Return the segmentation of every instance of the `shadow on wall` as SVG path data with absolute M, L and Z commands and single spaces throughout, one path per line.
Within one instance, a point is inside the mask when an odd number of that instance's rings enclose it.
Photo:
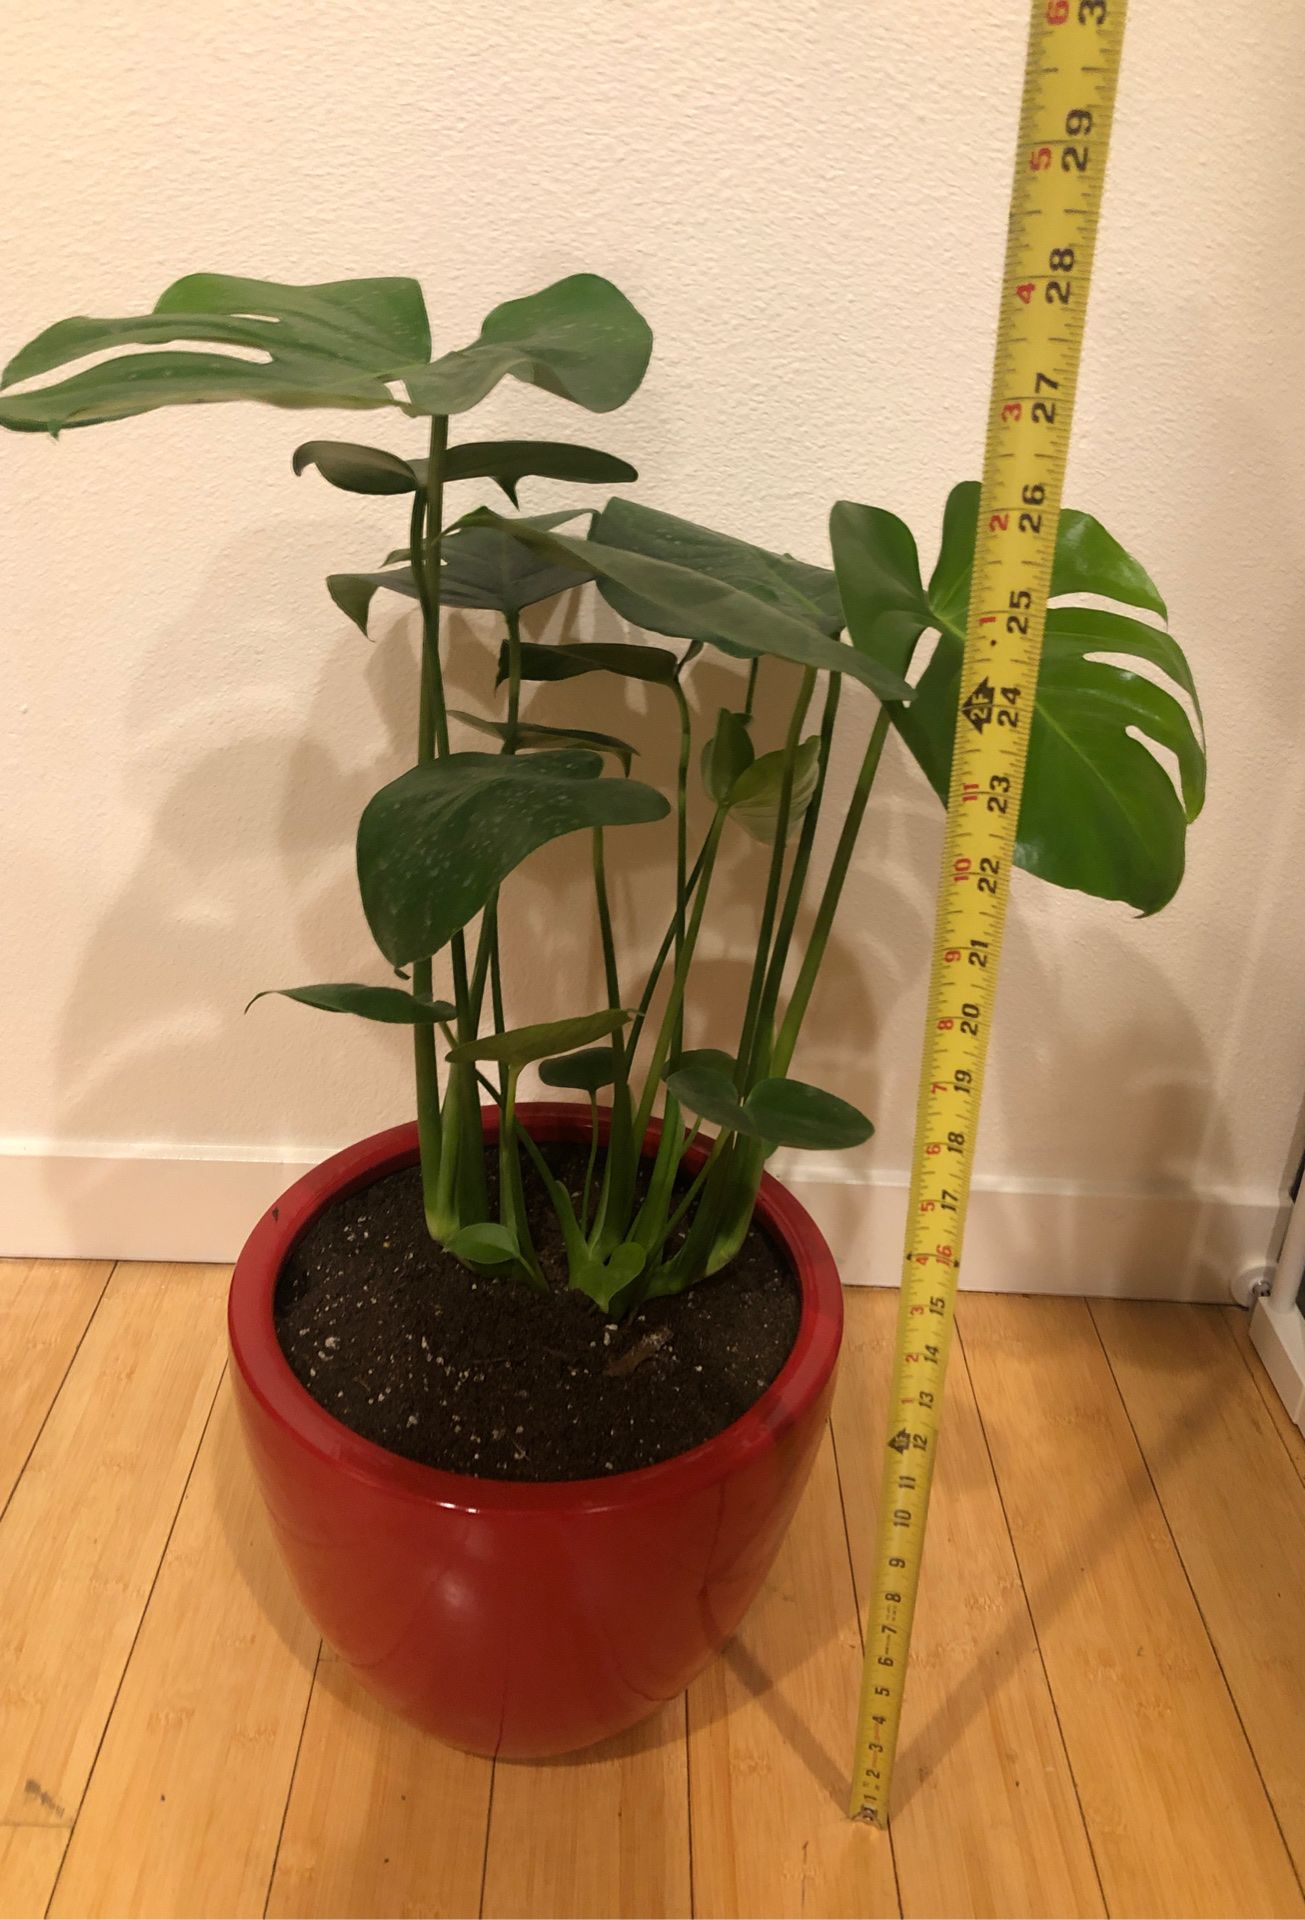
M 123 779 L 146 824 L 131 875 L 87 943 L 64 1017 L 57 1058 L 63 1138 L 113 1140 L 147 1134 L 163 1153 L 196 1149 L 290 1161 L 407 1117 L 411 1108 L 407 1034 L 270 1001 L 241 1018 L 243 1003 L 262 987 L 323 979 L 388 977 L 363 923 L 352 860 L 356 820 L 371 793 L 410 763 L 416 679 L 414 616 L 377 617 L 378 641 L 368 644 L 323 604 L 287 605 L 284 556 L 304 529 L 279 525 L 225 548 L 204 588 L 147 652 L 127 709 L 137 735 Z M 1219 1209 L 1195 1204 L 1182 1182 L 1195 1157 L 1217 1165 L 1209 1064 L 1193 1020 L 1154 968 L 1104 929 L 1084 959 L 1094 969 L 1127 968 L 1131 998 L 1144 978 L 1148 1021 L 1085 1033 L 1072 989 L 1048 974 L 1016 890 L 1005 969 L 1040 1012 L 1020 1043 L 1036 1060 L 1035 1105 L 1021 1120 L 1054 1136 L 1084 1088 L 1115 1085 L 1115 1161 L 1163 1203 L 1139 1209 L 1134 1198 L 1099 1194 L 1068 1208 L 1032 1187 L 983 1196 L 980 1208 L 998 1207 L 1008 1286 L 1058 1285 L 1085 1260 L 1110 1260 L 1106 1286 L 1147 1292 L 1153 1267 L 1204 1273 L 1234 1257 Z M 872 801 L 856 866 L 873 874 L 871 916 L 849 887 L 793 1070 L 863 1105 L 882 1125 L 873 1149 L 837 1160 L 827 1182 L 808 1158 L 799 1171 L 824 1189 L 818 1207 L 839 1250 L 857 1247 L 878 1214 L 872 1278 L 896 1282 L 904 1198 L 880 1170 L 908 1159 L 917 1049 L 879 1046 L 894 1018 L 917 1020 L 927 962 L 942 813 L 920 780 Z M 583 835 L 542 848 L 508 883 L 503 921 L 505 990 L 510 1025 L 602 1005 L 604 993 Z M 687 1010 L 689 1044 L 733 1047 L 745 998 L 769 851 L 736 830 L 726 835 Z M 570 721 L 617 733 L 636 749 L 635 774 L 671 791 L 677 732 L 664 690 L 603 675 L 526 690 L 524 713 L 549 724 Z M 673 835 L 665 825 L 609 833 L 609 866 L 627 1002 L 636 998 L 673 908 Z M 501 713 L 493 683 L 501 629 L 492 615 L 448 617 L 446 679 L 450 706 Z M 874 707 L 848 686 L 813 871 L 822 878 Z M 235 689 L 204 663 L 220 657 L 232 602 L 251 600 L 251 580 L 273 608 L 257 673 Z M 522 623 L 531 639 L 629 638 L 628 629 L 592 593 L 533 608 Z M 709 738 L 719 706 L 742 702 L 744 666 L 708 650 L 687 677 L 697 742 Z M 761 749 L 780 744 L 797 673 L 768 662 L 761 676 L 754 734 Z M 286 655 L 318 646 L 323 665 L 304 712 L 287 685 Z M 692 858 L 708 813 L 695 764 L 690 774 Z M 794 946 L 800 955 L 816 906 L 810 886 Z M 170 684 L 178 694 L 165 722 L 153 719 Z M 455 728 L 455 745 L 482 748 L 484 737 Z M 1021 1015 L 1008 997 L 1002 1013 L 1007 1035 Z M 89 1188 L 74 1196 L 83 1217 L 97 1202 Z M 1134 1245 L 1128 1237 L 1142 1214 L 1150 1224 Z M 1053 1183 L 1073 1186 L 1072 1164 Z

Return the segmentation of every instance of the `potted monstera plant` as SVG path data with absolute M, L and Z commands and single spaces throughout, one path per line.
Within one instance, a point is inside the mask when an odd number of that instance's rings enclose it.
M 978 486 L 955 487 L 927 587 L 910 531 L 887 510 L 840 501 L 830 514 L 831 565 L 807 564 L 617 496 L 601 508 L 509 516 L 454 491 L 495 482 L 512 504 L 532 477 L 603 487 L 637 478 L 626 461 L 577 442 L 455 439 L 450 425 L 510 375 L 593 413 L 619 408 L 643 379 L 652 334 L 608 281 L 581 274 L 494 309 L 471 345 L 433 359 L 422 291 L 407 278 L 297 286 L 198 274 L 177 282 L 138 319 L 69 319 L 38 335 L 6 368 L 0 424 L 55 433 L 171 405 L 252 398 L 283 407 L 390 411 L 415 424 L 409 454 L 323 437 L 299 446 L 293 464 L 348 492 L 395 496 L 399 544 L 376 570 L 331 575 L 331 597 L 365 632 L 380 595 L 416 603 L 422 640 L 412 699 L 412 765 L 370 799 L 356 830 L 360 897 L 381 958 L 373 979 L 275 988 L 310 1007 L 411 1029 L 416 1118 L 347 1149 L 296 1183 L 253 1228 L 234 1274 L 229 1308 L 234 1379 L 253 1461 L 299 1590 L 331 1643 L 391 1705 L 462 1746 L 520 1756 L 568 1750 L 620 1729 L 683 1687 L 736 1626 L 765 1573 L 807 1474 L 831 1393 L 842 1318 L 836 1269 L 818 1229 L 764 1165 L 775 1148 L 856 1149 L 873 1130 L 859 1110 L 790 1073 L 882 754 L 895 736 L 945 798 L 974 546 Z M 1205 759 L 1194 683 L 1150 577 L 1090 515 L 1063 513 L 1044 657 L 1020 821 L 1019 863 L 1047 881 L 1155 912 L 1180 884 L 1186 828 L 1202 806 Z M 563 835 L 587 871 L 592 910 L 573 924 L 578 957 L 601 953 L 602 1003 L 507 1028 L 500 937 L 521 862 Z M 721 848 L 741 833 L 765 846 L 746 950 L 749 979 L 731 1028 L 697 1045 L 694 967 Z M 443 609 L 482 610 L 501 689 L 493 712 L 452 711 L 445 700 Z M 608 871 L 637 845 L 644 865 L 664 852 L 665 935 L 649 964 L 635 965 L 610 904 Z M 602 724 L 614 676 L 641 681 L 666 730 L 665 778 L 634 777 L 634 748 Z M 542 641 L 522 616 L 561 593 L 599 596 L 628 623 L 627 638 Z M 737 695 L 713 713 L 696 712 L 693 663 L 705 648 L 735 664 Z M 827 772 L 836 738 L 860 757 L 850 798 L 820 833 Z M 543 724 L 526 710 L 536 682 L 574 682 L 574 725 Z M 755 713 L 759 673 L 784 720 L 766 739 Z M 527 1070 L 560 1098 L 520 1102 Z

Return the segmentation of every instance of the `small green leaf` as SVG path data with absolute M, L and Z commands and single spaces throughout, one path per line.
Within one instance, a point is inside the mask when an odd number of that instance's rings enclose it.
M 363 279 L 304 286 L 210 274 L 187 275 L 167 289 L 149 315 L 123 319 L 75 317 L 44 330 L 9 363 L 0 385 L 7 386 L 115 347 L 162 347 L 166 350 L 128 353 L 83 370 L 49 386 L 0 400 L 0 424 L 24 431 L 59 431 L 143 413 L 159 406 L 252 399 L 280 406 L 370 408 L 398 405 L 385 382 L 429 352 L 429 330 L 420 286 L 410 279 Z M 168 347 L 173 341 L 259 349 L 265 360 Z
M 759 757 L 741 773 L 731 789 L 728 803 L 732 817 L 753 837 L 767 845 L 773 845 L 776 837 L 784 773 L 785 751 L 775 750 Z M 819 776 L 820 736 L 811 736 L 800 743 L 796 752 L 787 826 L 789 837 L 794 832 L 813 799 Z
M 516 726 L 449 708 L 449 716 L 520 751 L 586 748 L 602 753 L 610 753 L 619 760 L 625 773 L 629 773 L 636 748 L 616 737 L 595 731 L 554 727 L 519 721 Z
M 411 566 L 405 566 L 394 570 L 369 573 L 341 573 L 327 576 L 326 585 L 331 599 L 362 632 L 367 636 L 371 605 L 377 591 L 389 591 L 410 599 L 419 599 L 419 594 Z
M 647 1256 L 645 1248 L 631 1240 L 617 1246 L 605 1261 L 593 1255 L 571 1274 L 571 1288 L 585 1292 L 605 1314 L 617 1296 L 636 1279 L 643 1269 Z
M 571 509 L 535 516 L 523 521 L 484 525 L 474 519 L 457 523 L 441 540 L 441 601 L 446 606 L 514 613 L 586 583 L 592 576 L 587 569 L 542 556 L 504 530 L 516 524 L 547 531 L 587 510 Z
M 849 638 L 856 651 L 902 677 L 908 673 L 917 641 L 932 618 L 921 581 L 914 536 L 899 518 L 881 509 L 840 500 L 830 514 L 830 539 Z
M 557 1054 L 569 1052 L 616 1033 L 632 1016 L 627 1010 L 609 1008 L 589 1015 L 530 1025 L 461 1042 L 450 1050 L 446 1057 L 451 1064 L 488 1061 L 517 1069 Z
M 772 1145 L 808 1149 L 847 1149 L 861 1144 L 872 1136 L 874 1129 L 870 1120 L 851 1104 L 817 1087 L 792 1079 L 771 1078 L 759 1082 L 748 1095 L 744 1106 L 755 1133 Z
M 468 1224 L 460 1228 L 445 1243 L 446 1249 L 457 1258 L 472 1265 L 491 1268 L 509 1264 L 524 1265 L 516 1236 L 503 1224 L 488 1221 Z
M 516 506 L 518 483 L 525 477 L 550 478 L 585 484 L 608 484 L 636 480 L 638 471 L 627 462 L 605 452 L 582 445 L 550 441 L 504 440 L 464 443 L 450 448 L 445 457 L 444 478 L 449 482 L 478 478 L 494 479 Z M 417 459 L 412 466 L 423 486 L 426 481 L 427 461 Z
M 258 1000 L 271 994 L 278 994 L 317 1009 L 338 1013 L 346 1013 L 382 1023 L 414 1026 L 442 1024 L 456 1020 L 456 1009 L 451 1003 L 429 999 L 394 988 L 352 983 L 325 983 L 284 989 L 264 990 L 252 998 L 245 1011 Z
M 413 466 L 401 458 L 382 449 L 343 441 L 313 440 L 302 444 L 294 453 L 292 463 L 295 474 L 300 475 L 312 464 L 332 486 L 350 492 L 372 495 L 408 494 L 416 490 L 418 479 Z
M 651 353 L 652 333 L 638 312 L 614 285 L 598 276 L 577 273 L 532 295 L 502 304 L 486 317 L 477 341 L 422 368 L 404 371 L 413 410 L 425 414 L 456 414 L 473 407 L 508 374 L 597 413 L 619 408 L 640 385 Z
M 414 768 L 380 790 L 364 810 L 357 835 L 357 865 L 365 914 L 381 952 L 395 967 L 434 954 L 482 908 L 498 885 L 530 852 L 563 834 L 583 828 L 659 821 L 670 809 L 664 797 L 640 782 L 623 778 L 601 779 L 601 757 L 585 750 L 515 756 L 458 752 Z
M 659 617 L 739 658 L 771 656 L 814 668 L 848 674 L 886 699 L 910 699 L 910 688 L 902 677 L 827 635 L 816 623 L 795 617 L 721 580 L 677 564 L 606 546 L 594 540 L 537 531 L 520 522 L 507 521 L 483 508 L 474 518 L 481 523 L 507 526 L 520 540 L 563 563 L 571 559 L 587 567 L 600 582 L 616 582 L 659 609 Z
M 618 1059 L 612 1046 L 597 1046 L 542 1061 L 539 1067 L 539 1078 L 545 1085 L 594 1093 L 615 1082 Z
M 755 750 L 748 731 L 749 717 L 722 707 L 719 713 L 716 730 L 711 740 L 703 749 L 700 764 L 703 783 L 710 797 L 720 806 L 727 805 L 736 781 L 755 761 Z
M 835 575 L 829 568 L 811 565 L 659 511 L 618 498 L 609 502 L 595 519 L 590 536 L 605 546 L 671 563 L 707 575 L 834 636 L 845 623 Z M 643 599 L 616 579 L 599 579 L 600 592 L 621 616 L 642 629 L 706 643 L 716 638 L 709 625 L 696 624 L 681 610 L 669 610 L 660 603 Z
M 734 1081 L 735 1061 L 719 1049 L 698 1049 L 687 1052 L 670 1062 L 663 1076 L 667 1088 L 682 1107 L 724 1130 L 750 1133 L 754 1130 L 742 1103 Z
M 654 684 L 669 686 L 675 682 L 677 658 L 670 650 L 653 646 L 622 643 L 603 643 L 545 644 L 524 642 L 520 648 L 522 680 L 549 682 L 568 680 L 592 672 L 603 671 Z M 500 686 L 509 676 L 509 652 L 505 642 L 500 650 L 497 682 Z

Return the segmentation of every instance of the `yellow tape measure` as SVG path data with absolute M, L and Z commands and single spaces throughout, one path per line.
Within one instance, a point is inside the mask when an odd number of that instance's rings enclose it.
M 1015 165 L 925 1037 L 876 1560 L 856 1745 L 851 1812 L 886 1824 L 942 1404 L 982 1088 L 1052 567 L 1124 25 L 1125 0 L 1034 0 Z

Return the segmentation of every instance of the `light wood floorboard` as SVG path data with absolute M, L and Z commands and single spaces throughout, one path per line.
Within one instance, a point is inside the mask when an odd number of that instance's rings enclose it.
M 1091 1310 L 1193 1591 L 1298 1872 L 1305 1875 L 1305 1636 L 1301 1631 L 1301 1578 L 1305 1563 L 1305 1491 L 1252 1379 L 1229 1337 L 1220 1308 L 1097 1301 Z M 1298 1724 L 1282 1710 L 1284 1700 L 1298 1703 Z
M 8 1259 L 0 1261 L 0 1378 L 4 1383 L 4 1416 L 0 1424 L 0 1512 L 5 1507 L 110 1276 L 111 1261 L 40 1261 Z
M 1298 1914 L 1305 1910 L 1300 1889 L 1236 1710 L 1195 1602 L 1087 1306 L 1080 1301 L 968 1295 L 960 1302 L 959 1321 L 972 1380 L 1109 1908 L 1113 1914 Z
M 946 1427 L 930 1509 L 927 1561 L 915 1626 L 891 1822 L 904 1914 L 1099 1915 L 1104 1909 L 1090 1846 L 978 1417 L 963 1354 L 957 1347 L 948 1373 Z M 853 1563 L 863 1607 L 872 1581 L 878 1479 L 866 1467 L 882 1455 L 897 1305 L 896 1293 L 861 1288 L 847 1295 L 847 1328 L 834 1420 Z M 949 1844 L 937 1845 L 944 1826 Z
M 224 1379 L 94 1768 L 50 1911 L 55 1915 L 260 1915 L 263 1911 L 312 1681 L 319 1639 L 295 1599 L 243 1454 L 233 1397 Z
M 76 1813 L 151 1588 L 223 1366 L 225 1269 L 122 1265 L 115 1270 L 0 1524 L 0 1818 L 67 1826 Z
M 867 1597 L 895 1301 L 854 1289 L 833 1429 L 764 1593 L 721 1659 L 647 1725 L 569 1762 L 497 1765 L 448 1750 L 382 1712 L 343 1663 L 323 1657 L 282 1573 L 239 1442 L 223 1371 L 222 1269 L 128 1266 L 88 1263 L 0 1264 L 0 1367 L 18 1415 L 0 1442 L 13 1490 L 0 1537 L 0 1914 L 353 1916 L 836 1915 L 1305 1914 L 1298 1872 L 1305 1839 L 1305 1456 L 1245 1338 L 1245 1317 L 1216 1309 L 968 1296 L 962 1300 L 910 1679 L 891 1836 L 848 1822 L 843 1811 L 861 1651 L 853 1575 Z

